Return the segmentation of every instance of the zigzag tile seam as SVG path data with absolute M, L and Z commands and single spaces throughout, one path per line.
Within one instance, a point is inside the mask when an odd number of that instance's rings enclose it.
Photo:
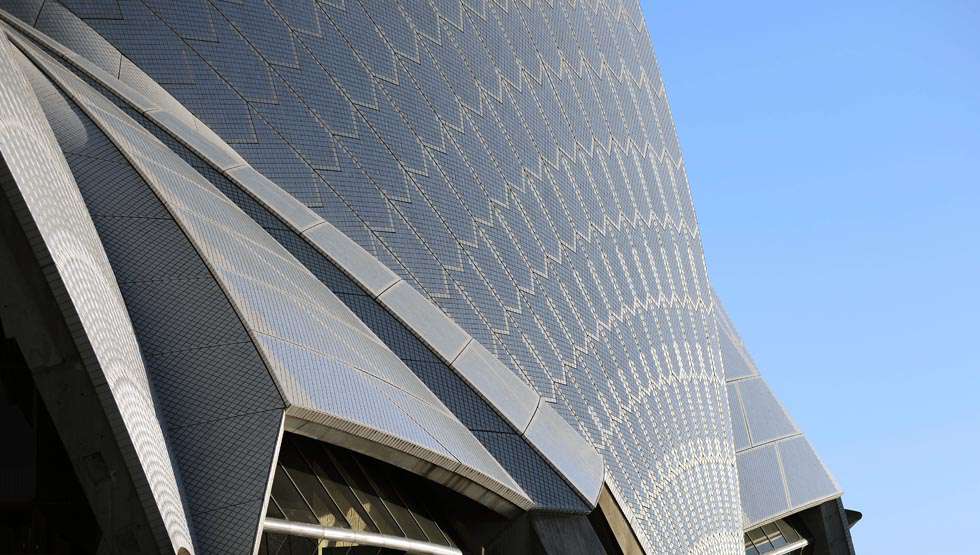
M 529 508 L 532 504 L 523 491 L 518 491 L 489 475 L 474 468 L 463 468 L 464 464 L 453 455 L 453 459 L 458 466 L 457 468 L 445 468 L 452 473 L 463 476 L 458 470 L 466 470 L 465 475 L 478 486 L 501 497 L 511 503 L 519 507 Z M 13 36 L 14 40 L 29 51 L 29 55 L 40 57 L 35 59 L 50 76 L 54 80 L 67 90 L 72 89 L 63 80 L 77 80 L 78 78 L 61 68 L 56 69 L 47 66 L 56 62 L 44 60 L 49 56 L 45 53 L 39 51 L 32 45 L 28 43 L 21 37 Z M 287 405 L 291 404 L 284 392 L 283 386 L 275 372 L 269 371 Z M 261 342 L 254 341 L 267 366 L 270 370 L 274 366 L 269 362 L 268 357 L 261 347 Z M 96 120 L 101 122 L 101 116 L 92 113 L 86 102 L 80 102 L 80 107 Z M 389 437 L 396 441 L 406 441 L 389 435 L 382 431 L 372 429 L 372 431 L 377 432 L 376 437 Z M 246 324 L 246 328 L 252 336 L 254 331 L 250 325 Z M 148 183 L 152 183 L 156 180 L 144 176 Z M 432 461 L 425 462 L 439 466 L 434 460 L 438 460 L 438 456 Z M 115 109 L 116 108 L 107 102 L 107 108 Z M 74 97 L 76 93 L 69 91 L 70 96 Z M 420 445 L 416 446 L 424 451 L 425 447 Z M 78 85 L 85 85 L 79 79 Z M 387 445 L 381 441 L 382 447 Z M 125 153 L 127 149 L 120 148 Z M 204 256 L 205 262 L 209 258 Z M 387 446 L 394 449 L 398 447 Z M 432 438 L 438 442 L 438 438 Z M 237 304 L 233 302 L 233 307 Z
M 204 146 L 213 143 L 190 127 L 179 125 L 179 119 L 144 96 L 42 33 L 27 26 L 0 9 L 0 18 L 26 31 L 40 42 L 54 50 L 90 77 L 112 91 L 195 153 L 278 217 L 319 252 L 372 294 L 379 302 L 414 333 L 469 384 L 525 437 L 531 421 L 514 420 L 511 412 L 499 409 L 499 399 L 509 393 L 488 391 L 474 381 L 455 364 L 466 345 L 475 344 L 492 357 L 492 353 L 467 334 L 440 309 L 419 293 L 409 283 L 399 280 L 379 290 L 372 272 L 395 275 L 391 270 L 342 232 L 256 171 L 240 157 L 241 163 L 229 164 L 215 160 L 214 150 L 222 151 L 233 150 L 228 144 Z M 582 458 L 576 464 L 585 460 L 594 472 L 591 480 L 584 484 L 573 482 L 555 455 L 528 438 L 529 442 L 592 507 L 596 505 L 604 477 L 604 462 L 592 446 L 573 428 L 557 416 L 567 429 L 562 431 L 566 438 L 576 437 L 579 444 L 573 448 Z M 439 320 L 438 330 L 430 333 L 420 332 L 414 316 L 381 297 L 397 286 L 411 288 L 409 295 L 416 296 L 429 305 L 430 315 Z M 457 331 L 465 336 L 458 350 L 448 353 L 438 348 L 439 340 L 433 335 L 444 330 Z M 245 171 L 267 182 L 261 188 L 241 177 Z M 531 418 L 541 412 L 555 412 L 549 404 L 540 401 Z M 325 240 L 317 240 L 317 234 L 326 233 L 341 245 L 327 245 Z M 528 394 L 540 398 L 528 385 L 502 376 L 505 380 L 522 385 Z M 301 214 L 307 225 L 297 224 L 296 218 L 285 215 L 286 211 Z M 358 271 L 356 261 L 370 268 Z M 501 370 L 513 375 L 494 357 Z M 188 113 L 196 125 L 204 125 Z M 487 371 L 496 372 L 490 365 L 486 365 Z M 549 415 L 548 420 L 559 422 Z

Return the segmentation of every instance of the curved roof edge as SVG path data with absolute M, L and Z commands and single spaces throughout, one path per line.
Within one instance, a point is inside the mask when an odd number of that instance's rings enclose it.
M 644 535 L 639 533 L 634 529 L 634 525 L 637 521 L 635 516 L 624 501 L 622 495 L 611 480 L 605 480 L 603 490 L 599 500 L 599 507 L 613 531 L 614 537 L 624 555 L 641 555 L 655 552 L 649 544 Z
M 221 172 L 226 177 L 247 192 L 353 279 L 414 333 L 525 437 L 528 441 L 573 487 L 592 507 L 596 507 L 603 482 L 604 462 L 593 446 L 585 439 L 527 384 L 512 372 L 478 341 L 470 336 L 439 308 L 353 240 L 253 168 L 232 148 L 90 28 L 84 27 L 97 38 L 104 49 L 113 49 L 121 68 L 125 65 L 128 71 L 114 75 L 1 9 L 0 18 L 51 50 L 116 94 Z
M 379 451 L 415 462 L 401 464 L 410 470 L 421 469 L 447 486 L 503 512 L 532 508 L 533 501 L 476 439 L 393 353 L 341 302 L 259 226 L 158 140 L 83 82 L 27 42 L 15 36 L 32 58 L 66 91 L 116 145 L 170 211 L 214 275 L 246 327 L 288 405 L 286 416 L 343 432 L 335 435 L 339 445 L 362 451 Z M 321 378 L 326 375 L 344 385 L 345 395 L 330 395 Z
M 17 186 L 7 193 L 16 197 L 22 223 L 34 228 L 33 249 L 55 269 L 46 273 L 64 312 L 84 362 L 100 394 L 103 407 L 115 413 L 109 420 L 120 422 L 122 429 L 113 425 L 118 445 L 133 454 L 126 457 L 143 506 L 160 542 L 175 553 L 194 549 L 181 495 L 163 432 L 158 421 L 147 374 L 127 311 L 104 250 L 77 186 L 37 100 L 11 56 L 12 47 L 5 33 L 0 32 L 0 128 L 0 149 Z

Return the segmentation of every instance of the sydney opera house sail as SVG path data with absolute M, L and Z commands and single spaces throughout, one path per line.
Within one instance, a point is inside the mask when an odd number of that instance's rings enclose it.
M 314 554 L 318 553 L 853 554 L 849 528 L 861 514 L 843 508 L 840 488 L 756 368 L 709 282 L 682 154 L 640 6 L 630 0 L 0 0 L 0 426 L 5 432 L 0 490 L 0 552 L 20 553 Z

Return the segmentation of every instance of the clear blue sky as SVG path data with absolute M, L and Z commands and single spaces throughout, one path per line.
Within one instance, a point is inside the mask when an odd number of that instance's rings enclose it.
M 694 194 L 710 275 L 762 371 L 844 488 L 846 504 L 866 514 L 852 534 L 859 554 L 926 553 L 980 553 L 975 541 L 980 529 L 980 97 L 980 1 L 741 2 L 685 0 L 643 0 L 643 4 L 675 118 Z

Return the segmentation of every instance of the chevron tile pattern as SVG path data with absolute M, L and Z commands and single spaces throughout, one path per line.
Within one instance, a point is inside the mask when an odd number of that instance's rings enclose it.
M 741 541 L 740 505 L 726 392 L 712 300 L 684 167 L 666 98 L 636 1 L 526 1 L 392 0 L 185 2 L 176 10 L 169 1 L 121 1 L 94 12 L 87 2 L 45 2 L 30 22 L 118 76 L 121 62 L 99 41 L 71 39 L 68 11 L 92 28 L 174 96 L 258 169 L 397 271 L 540 393 L 600 451 L 645 543 L 654 552 L 736 552 Z

